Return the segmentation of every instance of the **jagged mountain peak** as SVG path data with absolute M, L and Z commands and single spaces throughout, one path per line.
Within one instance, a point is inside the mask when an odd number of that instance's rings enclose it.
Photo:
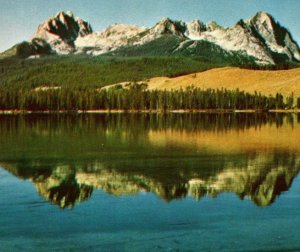
M 71 22 L 75 22 L 79 23 L 84 24 L 87 26 L 85 27 L 81 26 L 78 28 L 81 28 L 83 32 L 85 30 L 91 32 L 92 32 L 92 30 L 91 26 L 87 22 L 82 19 L 78 17 L 75 17 L 72 11 L 66 11 L 68 12 L 60 11 L 56 14 L 56 15 L 49 18 L 41 25 L 43 26 L 49 30 L 52 28 L 48 26 L 48 25 L 52 23 L 57 29 L 57 27 L 59 24 L 60 23 L 66 26 L 69 26 Z
M 265 11 L 261 11 L 257 12 L 254 16 L 255 17 L 270 18 L 273 18 L 273 16 L 269 13 Z
M 72 11 L 66 11 L 68 12 L 60 11 L 54 16 L 57 18 L 62 18 L 66 16 L 73 18 L 74 18 L 74 15 Z
M 169 17 L 163 17 L 159 22 L 158 20 L 157 24 L 162 24 L 173 23 L 173 19 L 172 21 Z
M 297 44 L 293 39 L 291 33 L 277 21 L 275 19 L 272 15 L 266 12 L 259 12 L 247 22 L 254 32 L 256 37 L 274 54 L 280 55 L 284 55 L 291 61 L 295 60 L 300 61 L 300 55 L 299 48 Z
M 183 37 L 184 32 L 185 28 L 185 23 L 181 21 L 175 21 L 167 17 L 166 17 L 162 19 L 151 29 L 155 32 L 159 34 L 171 34 Z
M 69 11 L 66 12 L 67 15 L 71 17 L 75 17 L 74 16 L 73 12 L 69 10 Z
M 207 29 L 205 29 L 206 27 L 205 23 L 204 23 L 198 19 L 195 19 L 191 21 L 187 24 L 193 24 L 198 26 L 202 29 L 205 30 Z
M 300 51 L 297 44 L 288 30 L 279 24 L 271 14 L 262 11 L 257 13 L 251 18 L 247 20 L 242 19 L 236 23 L 233 27 L 222 27 L 214 21 L 205 24 L 197 19 L 190 22 L 177 21 L 167 17 L 163 18 L 150 28 L 146 28 L 132 25 L 118 24 L 113 24 L 101 32 L 93 32 L 89 23 L 76 16 L 70 11 L 65 12 L 61 11 L 54 15 L 38 26 L 34 39 L 38 39 L 43 40 L 45 45 L 49 45 L 51 50 L 45 50 L 60 54 L 69 53 L 87 53 L 95 55 L 102 54 L 111 51 L 115 51 L 123 47 L 134 47 L 143 45 L 165 36 L 171 36 L 169 38 L 179 42 L 170 43 L 162 46 L 164 47 L 173 46 L 164 51 L 173 52 L 186 47 L 187 51 L 185 55 L 189 55 L 191 47 L 197 45 L 201 45 L 196 41 L 205 41 L 216 45 L 229 54 L 238 53 L 249 57 L 259 64 L 270 64 L 283 63 L 287 61 L 300 61 Z M 30 47 L 34 50 L 34 45 Z
M 260 11 L 256 13 L 250 20 L 255 20 L 260 21 L 264 22 L 262 21 L 266 21 L 269 20 L 267 21 L 275 20 L 273 16 L 269 13 L 264 11 Z
M 202 22 L 198 19 L 195 19 L 188 23 L 187 24 L 186 36 L 192 39 L 192 38 L 196 38 L 196 37 L 200 36 L 201 33 L 207 31 L 207 26 Z
M 222 26 L 218 25 L 219 24 L 215 21 L 213 21 L 209 22 L 206 26 L 208 31 L 214 31 L 218 29 L 224 29 Z
M 101 32 L 94 32 L 89 34 L 85 36 L 78 37 L 75 42 L 76 47 L 78 52 L 85 52 L 89 54 L 96 55 L 102 54 L 129 44 L 130 39 L 138 34 L 145 32 L 146 28 L 133 25 L 115 23 L 111 25 Z M 90 48 L 94 48 L 91 51 Z
M 71 52 L 75 50 L 74 42 L 78 37 L 87 35 L 93 32 L 90 24 L 82 19 L 78 17 L 74 17 L 74 14 L 70 11 L 66 12 L 60 11 L 54 16 L 46 20 L 43 24 L 39 25 L 35 33 L 34 38 L 38 38 L 43 39 L 50 44 L 54 51 L 61 53 L 67 53 Z
M 181 21 L 180 21 L 172 19 L 168 17 L 164 17 L 158 21 L 155 25 L 155 26 L 158 25 L 166 25 L 166 26 L 170 25 L 174 24 L 172 25 L 177 25 L 181 23 L 181 24 L 185 22 Z
M 275 26 L 280 26 L 280 24 L 276 22 L 274 17 L 270 14 L 266 12 L 258 12 L 257 14 L 244 23 L 248 23 L 246 24 L 254 26 L 257 28 L 262 27 L 270 33 L 277 27 Z
M 186 23 L 182 21 L 176 21 L 171 19 L 167 17 L 164 17 L 152 27 L 147 29 L 146 29 L 132 38 L 132 40 L 131 44 L 136 45 L 141 45 L 149 42 L 159 38 L 166 35 L 173 35 L 182 38 L 186 38 L 185 31 L 186 33 Z

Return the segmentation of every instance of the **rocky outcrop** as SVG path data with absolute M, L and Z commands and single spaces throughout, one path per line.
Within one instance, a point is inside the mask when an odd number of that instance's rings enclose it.
M 198 20 L 194 20 L 190 23 L 186 23 L 181 21 L 174 21 L 168 18 L 166 18 L 157 23 L 154 27 L 150 28 L 144 36 L 139 36 L 135 44 L 142 44 L 158 38 L 163 35 L 172 35 L 194 41 L 202 40 L 211 42 L 221 47 L 229 52 L 240 52 L 244 54 L 255 58 L 257 63 L 262 64 L 272 64 L 281 63 L 282 58 L 278 57 L 278 55 L 284 58 L 288 61 L 300 61 L 300 52 L 297 43 L 293 40 L 292 36 L 288 30 L 280 25 L 271 15 L 264 12 L 259 12 L 252 18 L 246 21 L 240 20 L 235 26 L 228 28 L 224 28 L 213 21 L 206 24 Z
M 256 58 L 257 62 L 263 64 L 274 64 L 274 61 L 268 51 L 264 46 L 259 39 L 255 37 L 250 28 L 245 25 L 244 21 L 240 20 L 234 27 L 230 28 L 224 28 L 219 26 L 213 22 L 209 23 L 206 27 L 206 31 L 202 32 L 198 34 L 194 34 L 190 39 L 197 40 L 205 40 L 213 43 L 220 46 L 227 51 L 239 51 Z
M 248 26 L 249 25 L 256 35 L 268 49 L 274 53 L 286 55 L 290 60 L 295 60 L 300 61 L 300 56 L 298 44 L 293 40 L 292 36 L 288 30 L 280 25 L 270 14 L 263 12 L 258 12 L 254 17 L 247 21 Z
M 54 51 L 58 53 L 69 53 L 75 51 L 75 41 L 78 37 L 82 37 L 92 33 L 92 29 L 89 23 L 79 18 L 74 16 L 72 12 L 58 12 L 55 16 L 48 19 L 43 24 L 39 25 L 35 33 L 34 37 L 43 39 L 49 43 Z
M 97 32 L 91 33 L 85 36 L 81 36 L 76 39 L 75 43 L 76 49 L 77 47 L 78 52 L 85 52 L 89 54 L 97 55 L 102 54 L 129 44 L 130 40 L 135 36 L 145 31 L 147 28 L 137 26 L 120 24 L 115 24 L 110 26 L 102 32 Z
M 180 37 L 184 37 L 184 32 L 186 28 L 185 25 L 185 23 L 180 21 L 174 21 L 168 18 L 165 18 L 160 21 L 153 27 L 149 30 L 151 30 L 151 33 L 158 35 L 163 35 L 168 34 L 175 35 Z
M 186 30 L 186 31 L 185 35 L 191 39 L 199 37 L 202 33 L 203 32 L 207 31 L 208 28 L 207 27 L 204 23 L 199 20 L 194 20 L 189 23 L 187 23 Z
M 80 53 L 85 53 L 93 55 L 98 55 L 128 47 L 133 50 L 137 47 L 155 41 L 164 36 L 171 36 L 174 40 L 181 40 L 175 45 L 166 39 L 165 45 L 160 41 L 154 45 L 164 47 L 170 53 L 181 50 L 183 45 L 191 43 L 193 45 L 202 44 L 197 41 L 203 41 L 211 43 L 216 46 L 225 51 L 226 57 L 237 53 L 242 56 L 245 56 L 259 64 L 280 64 L 292 61 L 300 61 L 300 51 L 297 44 L 288 30 L 282 26 L 269 14 L 264 12 L 260 12 L 248 20 L 241 20 L 232 27 L 223 27 L 215 22 L 210 22 L 206 24 L 198 20 L 194 20 L 189 23 L 181 21 L 175 21 L 168 18 L 164 18 L 158 22 L 151 28 L 147 28 L 130 25 L 120 24 L 115 24 L 110 26 L 102 32 L 93 32 L 89 23 L 79 18 L 74 16 L 72 12 L 60 12 L 39 25 L 35 34 L 34 39 L 43 40 L 51 48 L 51 52 L 55 52 L 59 54 Z M 195 52 L 187 47 L 183 54 L 195 56 Z M 31 55 L 40 54 L 36 51 L 33 51 Z M 147 48 L 153 50 L 153 43 Z M 216 52 L 220 54 L 224 54 L 224 52 Z M 5 55 L 13 54 L 6 52 Z

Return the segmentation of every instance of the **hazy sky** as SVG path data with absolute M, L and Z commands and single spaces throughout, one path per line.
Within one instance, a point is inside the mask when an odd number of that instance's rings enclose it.
M 230 26 L 234 24 L 241 18 L 249 18 L 259 11 L 266 11 L 272 14 L 277 20 L 291 31 L 295 39 L 300 43 L 300 0 L 0 0 L 0 52 L 24 40 L 29 40 L 33 34 L 38 24 L 42 23 L 47 18 L 54 15 L 61 10 L 72 10 L 74 14 L 90 22 L 95 31 L 99 31 L 113 23 L 123 23 L 140 25 L 145 26 L 151 26 L 164 17 L 189 21 L 193 19 L 199 19 L 205 22 L 215 20 L 221 25 L 226 26 Z

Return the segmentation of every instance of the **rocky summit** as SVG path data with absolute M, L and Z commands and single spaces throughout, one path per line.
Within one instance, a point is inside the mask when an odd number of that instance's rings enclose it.
M 76 49 L 74 42 L 75 42 L 77 38 L 85 36 L 93 32 L 93 31 L 89 23 L 77 17 L 74 17 L 73 13 L 69 11 L 68 13 L 60 12 L 54 16 L 45 21 L 43 24 L 39 25 L 35 33 L 34 37 L 37 38 L 43 39 L 49 43 L 54 51 L 58 53 L 67 53 L 74 52 Z
M 110 26 L 102 32 L 93 32 L 90 24 L 80 18 L 74 16 L 72 12 L 60 12 L 39 25 L 31 42 L 27 42 L 26 46 L 30 48 L 26 54 L 18 56 L 28 57 L 37 56 L 42 53 L 46 54 L 51 53 L 62 54 L 81 53 L 94 55 L 98 55 L 110 53 L 113 55 L 130 56 L 135 52 L 135 56 L 142 56 L 151 54 L 153 51 L 161 51 L 165 47 L 165 55 L 177 55 L 180 53 L 185 56 L 202 56 L 202 52 L 217 54 L 221 54 L 225 57 L 240 55 L 251 59 L 256 63 L 261 65 L 272 64 L 279 64 L 287 62 L 296 62 L 300 61 L 300 52 L 299 47 L 288 30 L 277 22 L 270 14 L 263 12 L 259 12 L 253 17 L 247 20 L 240 20 L 232 27 L 223 27 L 214 22 L 205 23 L 199 20 L 194 20 L 188 23 L 181 21 L 175 21 L 165 17 L 150 28 L 121 24 L 114 24 Z M 20 45 L 25 46 L 24 42 L 13 47 L 17 55 L 20 50 Z M 36 41 L 39 41 L 39 45 L 49 49 L 43 50 L 39 46 L 39 50 L 35 50 Z M 12 55 L 9 50 L 2 55 Z M 161 47 L 158 50 L 154 47 Z

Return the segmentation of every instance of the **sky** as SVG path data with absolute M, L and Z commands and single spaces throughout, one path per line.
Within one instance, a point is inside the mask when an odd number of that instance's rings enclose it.
M 291 31 L 295 40 L 300 44 L 300 24 L 299 20 L 300 6 L 300 0 L 49 0 L 0 0 L 0 52 L 4 51 L 15 44 L 25 40 L 30 40 L 39 24 L 43 23 L 43 21 L 61 11 L 73 11 L 74 15 L 82 18 L 90 23 L 95 31 L 100 31 L 111 24 L 118 23 L 133 24 L 148 27 L 153 25 L 164 17 L 168 17 L 172 19 L 187 21 L 198 19 L 206 23 L 210 21 L 215 21 L 223 26 L 231 26 L 241 19 L 247 19 L 253 16 L 259 11 L 266 11 L 273 15 L 280 23 Z

